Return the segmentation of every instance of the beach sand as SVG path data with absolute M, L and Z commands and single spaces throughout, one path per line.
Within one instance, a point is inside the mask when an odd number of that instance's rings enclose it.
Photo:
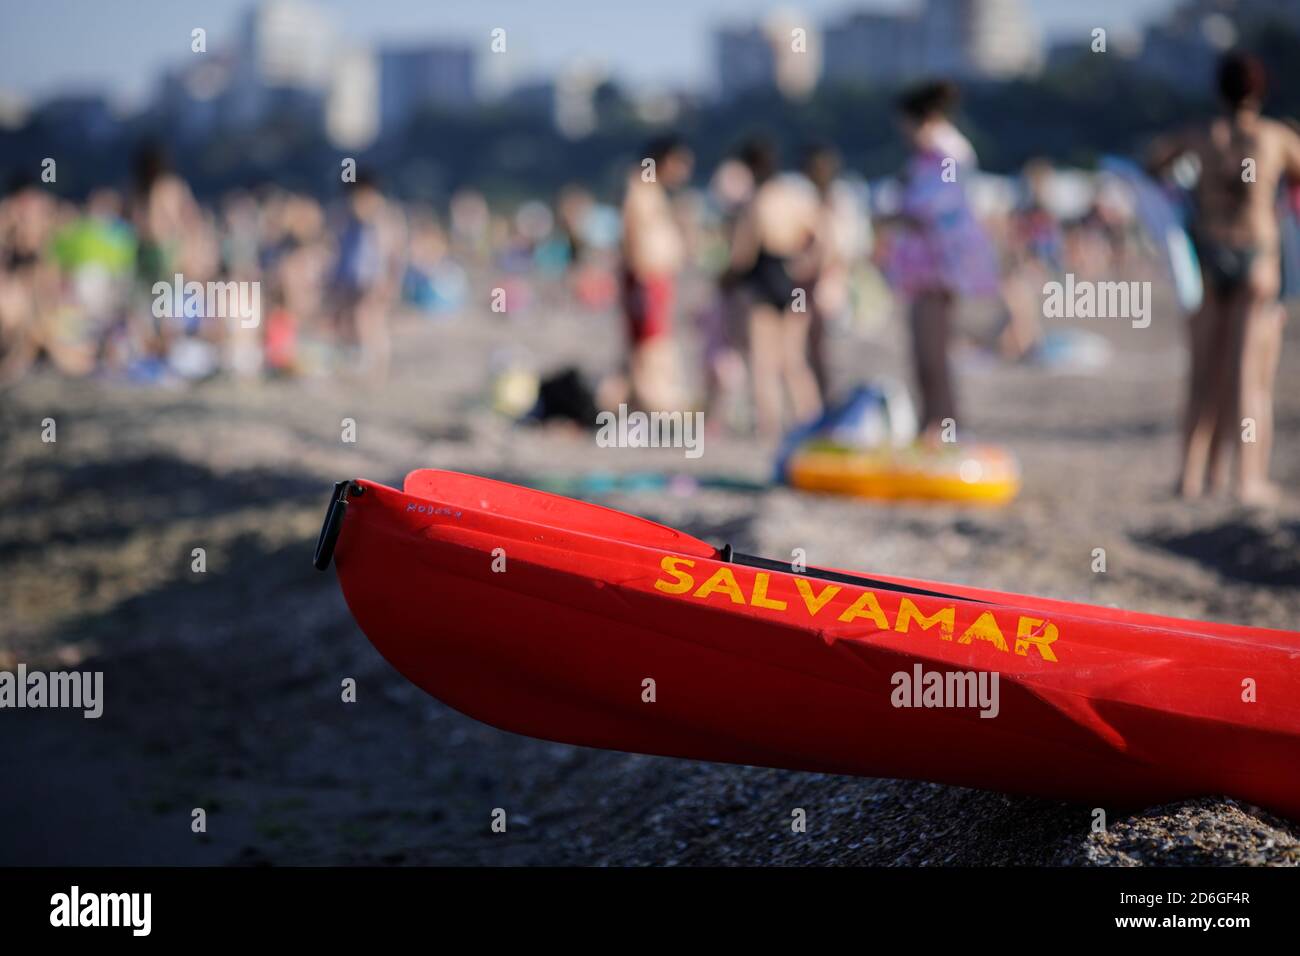
M 0 665 L 103 670 L 106 712 L 96 721 L 68 711 L 0 712 L 0 864 L 1010 864 L 1298 864 L 1300 825 L 1231 800 L 1209 797 L 1158 808 L 1106 808 L 1107 831 L 1092 833 L 1093 808 L 922 783 L 835 777 L 602 752 L 517 737 L 465 718 L 414 688 L 384 662 L 353 623 L 333 575 L 312 570 L 310 557 L 332 481 L 357 475 L 395 485 L 413 467 L 448 467 L 527 483 L 545 476 L 648 470 L 766 480 L 771 452 L 745 441 L 710 436 L 698 461 L 677 450 L 599 449 L 590 434 L 510 426 L 484 406 L 490 354 L 507 342 L 543 371 L 573 359 L 594 375 L 615 365 L 619 325 L 610 317 L 537 314 L 508 318 L 483 313 L 447 322 L 408 322 L 399 330 L 394 375 L 385 387 L 338 381 L 216 381 L 181 391 L 35 375 L 1 399 Z M 1300 630 L 1300 501 L 1259 513 L 1219 499 L 1187 504 L 1172 497 L 1182 390 L 1181 320 L 1164 313 L 1145 331 L 1094 321 L 1117 349 L 1103 372 L 1079 376 L 963 360 L 960 383 L 974 437 L 1012 447 L 1024 466 L 1024 492 L 1004 510 L 885 506 L 777 489 L 758 494 L 702 486 L 684 493 L 619 493 L 598 500 L 740 549 L 781 558 L 802 547 L 809 563 L 894 573 L 1218 621 Z M 1292 321 L 1280 376 L 1274 477 L 1294 496 L 1300 482 L 1300 339 Z M 838 384 L 888 374 L 907 379 L 899 327 L 877 340 L 836 338 L 833 370 Z M 357 703 L 340 702 L 343 679 L 357 680 Z M 506 809 L 508 832 L 491 833 L 491 812 Z M 207 833 L 191 832 L 192 809 L 207 811 Z M 57 443 L 41 442 L 43 418 L 56 419 Z M 356 420 L 356 444 L 341 442 L 342 419 Z M 192 548 L 206 549 L 206 573 L 191 571 Z M 794 809 L 807 812 L 807 833 L 791 833 Z M 1105 548 L 1107 572 L 1093 572 L 1093 549 Z

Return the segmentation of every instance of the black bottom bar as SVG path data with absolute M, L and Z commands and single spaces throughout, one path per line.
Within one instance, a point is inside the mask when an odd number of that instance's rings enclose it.
M 643 936 L 648 926 L 666 940 L 665 932 L 716 928 L 730 939 L 763 936 L 779 926 L 805 939 L 831 931 L 856 937 L 862 948 L 876 948 L 882 939 L 993 941 L 1033 939 L 1057 949 L 1077 948 L 1077 938 L 1213 939 L 1219 952 L 1258 933 L 1294 935 L 1294 872 L 1258 869 L 867 869 L 669 870 L 415 869 L 52 869 L 0 870 L 6 944 L 40 935 L 91 942 L 133 939 L 132 926 L 56 927 L 58 900 L 76 886 L 80 899 L 99 894 L 149 893 L 149 936 L 170 942 L 244 942 L 260 938 L 336 944 L 354 938 L 408 939 L 424 951 L 476 932 L 495 945 L 513 930 L 533 939 L 610 939 L 610 933 Z M 734 906 L 737 891 L 745 893 L 746 906 Z

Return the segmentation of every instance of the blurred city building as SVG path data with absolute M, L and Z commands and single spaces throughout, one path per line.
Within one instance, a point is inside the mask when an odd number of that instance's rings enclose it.
M 608 70 L 598 63 L 576 63 L 552 79 L 541 79 L 519 84 L 505 99 L 511 106 L 546 117 L 555 130 L 570 139 L 580 139 L 594 132 L 605 114 L 621 100 L 621 96 L 611 82 Z
M 110 139 L 116 132 L 119 120 L 113 111 L 106 96 L 94 92 L 59 96 L 46 101 L 41 108 L 41 117 L 50 128 L 60 133 L 66 138 L 98 143 Z
M 233 126 L 242 127 L 258 125 L 274 115 L 291 113 L 311 124 L 319 125 L 324 120 L 324 110 L 338 49 L 338 31 L 333 17 L 322 7 L 307 0 L 263 0 L 245 15 L 235 53 L 236 66 L 228 92 L 226 114 Z
M 236 59 L 232 52 L 214 51 L 193 57 L 183 65 L 166 69 L 161 76 L 152 106 L 154 117 L 182 144 L 202 141 L 217 132 L 225 123 L 223 109 L 231 106 L 228 94 L 236 67 Z
M 472 108 L 476 103 L 476 59 L 474 51 L 467 45 L 447 43 L 421 43 L 416 45 L 382 48 L 379 54 L 379 76 L 381 127 L 386 134 L 403 128 L 420 109 L 432 106 L 445 110 L 460 110 Z
M 12 130 L 21 128 L 28 122 L 31 111 L 31 105 L 27 98 L 15 92 L 7 90 L 0 90 L 0 130 Z
M 1201 92 L 1209 89 L 1213 78 L 1213 63 L 1222 52 L 1238 43 L 1244 33 L 1278 23 L 1300 31 L 1300 0 L 1183 0 L 1164 20 L 1150 25 L 1146 31 L 1141 58 L 1141 68 L 1176 85 Z
M 374 55 L 368 47 L 355 47 L 339 52 L 331 82 L 326 109 L 326 133 L 331 143 L 340 148 L 351 149 L 362 149 L 370 145 L 381 133 L 381 116 L 380 101 L 382 86 L 381 74 Z
M 105 161 L 60 170 L 59 188 L 71 193 L 128 176 L 133 145 L 150 140 L 163 143 L 200 193 L 270 179 L 308 190 L 324 188 L 320 150 L 372 151 L 365 161 L 405 194 L 437 197 L 468 182 L 510 196 L 584 177 L 599 182 L 657 127 L 675 124 L 710 162 L 774 110 L 770 100 L 740 101 L 745 94 L 765 92 L 792 100 L 818 95 L 818 85 L 843 87 L 812 110 L 782 110 L 777 119 L 795 136 L 830 136 L 856 168 L 876 176 L 894 161 L 882 143 L 893 136 L 886 91 L 925 76 L 946 75 L 961 81 L 990 169 L 1005 169 L 1043 151 L 1083 164 L 1100 144 L 1119 153 L 1139 148 L 1135 138 L 1155 108 L 1168 124 L 1211 104 L 1214 61 L 1227 46 L 1243 43 L 1261 52 L 1274 79 L 1270 110 L 1300 116 L 1295 50 L 1300 32 L 1300 0 L 1171 0 L 1153 18 L 1107 29 L 1107 63 L 1092 54 L 1092 29 L 1076 20 L 1066 31 L 1044 11 L 1054 41 L 1049 52 L 1027 0 L 922 0 L 885 12 L 871 6 L 881 0 L 849 0 L 824 22 L 787 12 L 723 25 L 697 17 L 717 81 L 678 85 L 670 75 L 624 86 L 623 64 L 575 56 L 530 67 L 528 45 L 522 42 L 506 56 L 490 54 L 486 28 L 477 40 L 449 37 L 433 23 L 400 33 L 392 41 L 343 28 L 340 8 L 323 0 L 249 0 L 223 33 L 214 22 L 206 51 L 192 51 L 181 34 L 141 100 L 123 103 L 111 89 L 72 84 L 37 98 L 0 90 L 0 177 L 28 171 L 69 143 L 94 143 Z M 1064 97 L 1110 106 L 1115 88 L 1097 84 L 1107 77 L 1145 90 L 1087 130 L 1062 130 L 1047 144 L 1033 122 L 1009 122 L 1008 114 L 1046 116 Z
M 896 13 L 854 12 L 825 26 L 825 79 L 831 83 L 861 85 L 898 85 L 926 76 L 945 76 L 956 79 L 1003 79 L 1038 72 L 1044 61 L 1043 40 L 1023 0 L 927 0 L 919 6 Z
M 1036 73 L 1041 68 L 1043 60 L 1043 40 L 1027 4 L 1022 0 L 928 0 L 921 15 L 922 29 L 926 39 L 926 56 L 929 72 L 965 79 L 1000 79 Z
M 714 46 L 717 66 L 719 96 L 725 101 L 753 91 L 776 90 L 787 98 L 796 99 L 809 95 L 817 85 L 821 74 L 821 53 L 819 32 L 808 19 L 791 12 L 777 12 L 756 24 L 719 27 L 714 34 Z
M 914 16 L 875 12 L 857 12 L 847 15 L 844 19 L 827 24 L 825 34 L 825 80 L 831 83 L 861 85 L 887 84 L 914 79 L 923 73 L 922 57 L 923 41 L 918 18 Z

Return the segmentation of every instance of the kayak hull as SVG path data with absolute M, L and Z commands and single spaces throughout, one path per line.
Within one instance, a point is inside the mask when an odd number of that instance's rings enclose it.
M 709 544 L 632 516 L 471 476 L 421 470 L 408 477 L 404 492 L 367 482 L 352 482 L 333 554 L 346 602 L 364 632 L 393 666 L 428 693 L 472 717 L 506 730 L 573 744 L 642 753 L 833 773 L 918 779 L 1103 804 L 1146 804 L 1201 794 L 1227 793 L 1300 818 L 1299 634 L 1223 625 L 1210 625 L 890 577 L 866 586 L 740 564 Z M 997 674 L 997 715 L 968 706 L 929 707 L 916 695 L 900 706 L 900 675 Z M 1247 677 L 1258 690 L 1253 704 L 1241 700 Z

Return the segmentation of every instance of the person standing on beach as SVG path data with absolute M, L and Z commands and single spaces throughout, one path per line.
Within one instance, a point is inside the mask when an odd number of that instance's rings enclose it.
M 211 222 L 206 219 L 186 180 L 172 168 L 165 150 L 155 143 L 143 143 L 133 157 L 134 187 L 130 202 L 130 218 L 136 232 L 136 276 L 140 294 L 152 297 L 155 281 L 171 283 L 178 273 L 185 282 L 206 282 L 215 274 L 219 256 L 216 236 Z M 222 327 L 216 323 L 203 323 L 202 309 L 196 304 L 185 308 L 193 312 L 160 320 L 147 311 L 135 310 L 128 320 L 134 327 L 134 337 L 147 356 L 166 357 L 175 341 L 182 336 L 221 335 Z
M 935 445 L 945 434 L 945 422 L 959 420 L 948 354 L 955 308 L 961 297 L 999 294 L 998 266 L 989 236 L 976 218 L 968 200 L 966 184 L 978 166 L 972 145 L 948 118 L 957 100 L 957 88 L 948 81 L 931 81 L 906 91 L 897 103 L 904 135 L 912 153 L 903 172 L 901 200 L 894 234 L 883 264 L 893 290 L 908 302 L 915 370 L 921 397 L 921 440 Z
M 859 209 L 840 178 L 841 160 L 838 151 L 828 144 L 816 144 L 805 152 L 802 171 L 816 192 L 818 203 L 818 221 L 815 242 L 815 283 L 812 291 L 808 350 L 809 364 L 817 382 L 820 398 L 824 404 L 829 398 L 830 386 L 826 343 L 829 323 L 845 316 L 850 309 L 850 273 L 854 260 L 863 245 L 865 214 Z
M 756 138 L 745 144 L 739 156 L 753 176 L 754 192 L 736 221 L 731 241 L 730 279 L 748 293 L 750 372 L 758 434 L 769 439 L 780 434 L 783 389 L 788 393 L 796 425 L 813 420 L 822 410 L 819 386 L 809 361 L 809 335 L 822 212 L 816 191 L 796 178 L 779 176 L 776 149 L 767 139 Z
M 337 330 L 341 341 L 359 347 L 361 368 L 373 379 L 381 381 L 386 378 L 391 356 L 388 313 L 394 298 L 394 260 L 392 231 L 387 204 L 373 176 L 368 171 L 360 171 L 348 188 L 346 208 L 338 237 L 338 250 L 331 283 L 335 302 Z
M 669 135 L 652 141 L 642 164 L 629 174 L 622 209 L 622 300 L 628 344 L 627 371 L 630 402 L 644 410 L 673 410 L 681 406 L 673 330 L 678 277 L 686 258 L 686 241 L 674 212 L 671 191 L 689 182 L 693 167 L 693 154 L 679 138 Z
M 1280 231 L 1275 201 L 1283 178 L 1300 181 L 1300 136 L 1285 125 L 1260 115 L 1267 84 L 1261 61 L 1247 54 L 1232 51 L 1219 62 L 1217 81 L 1224 112 L 1212 120 L 1157 142 L 1150 151 L 1149 166 L 1159 174 L 1187 155 L 1199 166 L 1191 231 L 1200 261 L 1204 283 L 1203 303 L 1191 321 L 1191 362 L 1178 491 L 1191 499 L 1203 494 L 1208 484 L 1217 489 L 1226 485 L 1230 444 L 1239 444 L 1234 485 L 1237 496 L 1246 503 L 1270 504 L 1279 494 L 1268 478 L 1272 439 L 1273 389 L 1280 354 L 1285 313 L 1278 301 L 1281 277 Z M 1253 441 L 1244 437 L 1253 426 Z

